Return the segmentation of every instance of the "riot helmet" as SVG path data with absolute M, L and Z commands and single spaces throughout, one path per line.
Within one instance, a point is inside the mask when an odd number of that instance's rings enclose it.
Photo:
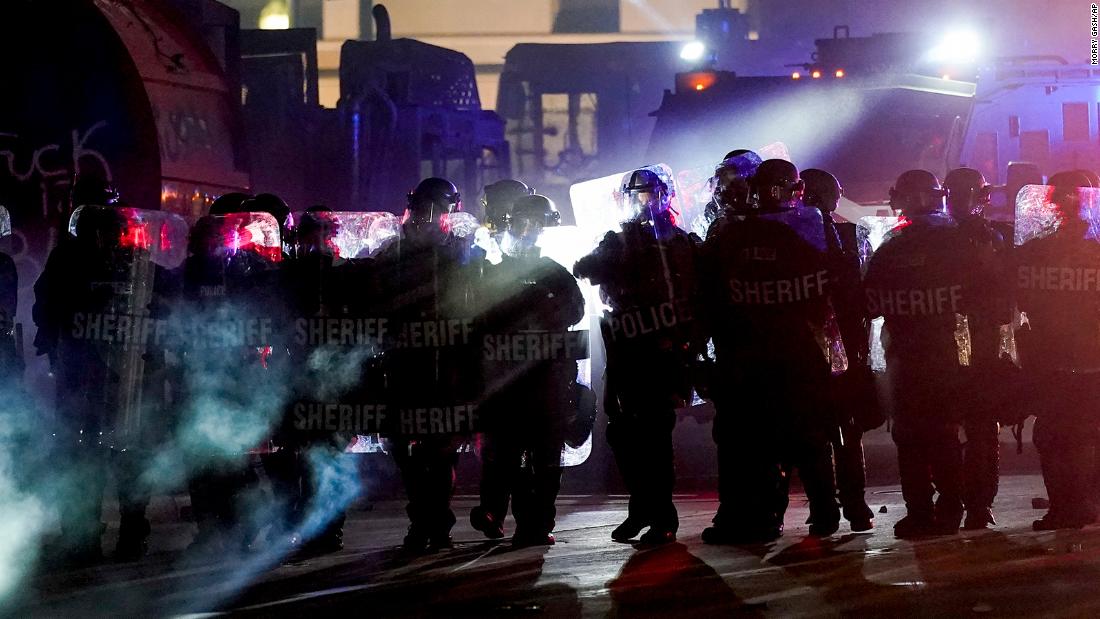
M 302 216 L 297 228 L 296 238 L 299 257 L 311 254 L 321 254 L 335 257 L 339 253 L 333 241 L 340 230 L 340 223 L 335 213 L 328 207 L 319 205 L 308 208 Z
M 198 220 L 191 229 L 189 241 L 189 250 L 192 255 L 205 257 L 214 257 L 225 253 L 225 241 L 220 222 L 214 217 L 203 217 Z
M 1093 188 L 1100 188 L 1100 177 L 1097 173 L 1087 169 L 1079 169 L 1074 171 L 1085 176 L 1089 179 L 1090 183 Z
M 774 212 L 786 210 L 797 206 L 801 201 L 804 189 L 804 184 L 795 165 L 788 161 L 780 159 L 770 159 L 761 163 L 750 181 L 750 194 L 755 199 L 757 207 L 761 212 Z
M 442 228 L 445 215 L 462 210 L 460 194 L 454 184 L 442 178 L 433 177 L 423 180 L 408 196 L 408 206 L 403 226 L 405 237 L 413 241 L 432 244 L 442 242 L 446 235 Z
M 106 178 L 95 175 L 78 175 L 74 179 L 70 195 L 71 209 L 75 209 L 80 206 L 86 205 L 101 206 L 115 206 L 119 200 L 119 193 Z
M 421 181 L 413 191 L 408 194 L 408 209 L 407 220 L 415 225 L 432 224 L 437 224 L 441 215 L 462 210 L 461 197 L 455 185 L 448 180 L 436 177 L 432 177 Z
M 261 193 L 241 205 L 241 212 L 266 212 L 272 215 L 279 224 L 281 230 L 285 230 L 288 217 L 290 213 L 290 208 L 281 198 L 274 194 L 268 193 Z M 326 210 L 332 210 L 325 207 L 321 207 Z
M 1079 189 L 1092 187 L 1089 177 L 1080 171 L 1064 171 L 1052 175 L 1048 180 L 1048 184 L 1051 188 L 1050 202 L 1057 210 L 1061 218 L 1061 225 L 1062 229 L 1073 228 L 1080 228 L 1087 225 L 1082 219 L 1081 209 L 1082 205 Z
M 946 194 L 946 202 L 947 212 L 958 221 L 971 217 L 980 216 L 985 207 L 990 203 L 991 188 L 980 171 L 966 167 L 961 167 L 950 171 L 944 179 L 943 188 Z
M 223 215 L 236 212 L 244 212 L 242 205 L 247 201 L 251 200 L 252 196 L 239 192 L 231 192 L 222 195 L 216 198 L 211 205 L 209 211 L 209 215 Z
M 761 158 L 755 152 L 745 149 L 738 149 L 728 153 L 720 164 L 716 167 L 713 179 L 713 201 L 720 207 L 736 211 L 744 209 L 748 205 L 749 185 L 749 180 L 762 162 Z
M 904 214 L 910 216 L 943 212 L 945 193 L 938 178 L 931 172 L 919 169 L 913 169 L 902 173 L 897 179 L 894 186 L 890 191 L 890 206 L 895 210 L 900 210 Z
M 806 206 L 812 206 L 827 214 L 835 211 L 844 190 L 835 176 L 824 170 L 811 168 L 802 171 L 800 175 L 805 185 L 803 200 Z
M 78 212 L 75 228 L 77 241 L 90 250 L 100 252 L 108 252 L 120 247 L 126 231 L 126 219 L 122 212 L 114 208 L 108 208 L 87 205 Z
M 508 220 L 511 214 L 514 203 L 519 199 L 533 194 L 534 190 L 521 181 L 514 179 L 503 179 L 484 187 L 484 194 L 482 198 L 482 205 L 484 209 L 485 223 L 495 231 L 502 231 L 508 228 Z
M 639 169 L 625 174 L 621 184 L 620 195 L 621 205 L 626 214 L 627 220 L 639 223 L 652 222 L 663 216 L 669 211 L 671 198 L 668 186 L 656 173 L 648 169 Z
M 545 196 L 533 194 L 528 196 L 524 196 L 516 200 L 510 218 L 509 226 L 501 243 L 501 249 L 504 253 L 514 257 L 530 254 L 536 247 L 540 236 L 544 228 L 560 225 L 560 214 L 551 200 Z

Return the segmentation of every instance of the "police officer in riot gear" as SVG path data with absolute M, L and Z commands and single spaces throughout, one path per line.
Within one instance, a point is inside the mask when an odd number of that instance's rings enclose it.
M 717 410 L 714 431 L 719 460 L 719 509 L 712 526 L 703 531 L 703 542 L 717 544 L 766 542 L 781 536 L 788 499 L 788 476 L 797 467 L 811 504 L 811 534 L 825 536 L 837 531 L 840 516 L 829 460 L 829 383 L 835 362 L 830 330 L 832 281 L 820 211 L 800 205 L 804 186 L 794 165 L 774 158 L 760 164 L 750 183 L 753 208 L 737 220 L 727 214 L 714 225 L 704 245 L 710 329 L 714 340 L 720 387 L 712 394 Z
M 735 149 L 727 154 L 715 169 L 713 199 L 705 206 L 704 215 L 707 221 L 712 223 L 726 212 L 742 212 L 746 210 L 749 198 L 749 180 L 763 160 L 755 152 L 745 149 Z
M 1100 440 L 1095 416 L 1100 396 L 1095 377 L 1100 368 L 1100 346 L 1096 345 L 1097 309 L 1100 305 L 1100 245 L 1094 237 L 1095 204 L 1082 205 L 1080 188 L 1091 186 L 1087 176 L 1072 171 L 1052 175 L 1049 202 L 1054 207 L 1058 221 L 1056 231 L 1036 237 L 1017 248 L 1014 258 L 1018 310 L 1027 315 L 1028 325 L 1016 332 L 1021 365 L 1028 376 L 1037 419 L 1033 433 L 1050 502 L 1049 512 L 1032 524 L 1035 530 L 1079 528 L 1097 521 L 1093 480 L 1094 460 Z M 1018 212 L 1016 226 L 1024 225 Z
M 75 239 L 55 247 L 35 287 L 34 319 L 44 337 L 37 340 L 39 353 L 49 355 L 57 386 L 56 444 L 62 464 L 61 516 L 63 560 L 83 565 L 101 558 L 100 536 L 106 527 L 101 521 L 105 477 L 110 470 L 116 478 L 120 514 L 119 537 L 114 556 L 117 560 L 132 561 L 144 555 L 150 529 L 145 514 L 151 491 L 140 477 L 146 425 L 156 430 L 156 417 L 134 423 L 143 430 L 122 429 L 128 420 L 144 416 L 146 409 L 158 414 L 154 388 L 143 406 L 141 394 L 152 383 L 147 378 L 163 365 L 163 350 L 136 342 L 123 347 L 116 338 L 98 335 L 89 325 L 103 321 L 107 315 L 139 316 L 160 319 L 166 311 L 166 272 L 150 263 L 141 248 L 124 245 L 128 222 L 121 210 L 87 205 L 76 222 Z M 126 450 L 118 449 L 115 441 L 125 441 Z
M 193 324 L 238 324 L 282 323 L 284 308 L 280 294 L 278 263 L 280 251 L 277 247 L 268 252 L 249 236 L 248 225 L 263 225 L 246 213 L 231 213 L 221 216 L 204 216 L 193 226 L 188 246 L 189 254 L 183 266 L 182 318 Z M 261 340 L 246 329 L 238 342 L 211 333 L 186 341 L 182 356 L 181 400 L 185 403 L 179 432 L 188 432 L 195 423 L 207 423 L 206 414 L 243 415 L 236 423 L 250 422 L 265 427 L 278 423 L 278 409 L 266 409 L 267 398 L 276 398 L 286 384 L 278 374 L 287 351 L 276 331 Z M 197 532 L 190 548 L 212 553 L 247 549 L 257 529 L 248 519 L 248 505 L 258 492 L 256 475 L 247 452 L 255 445 L 235 443 L 232 437 L 227 443 L 190 447 L 187 456 L 193 469 L 189 487 Z M 213 393 L 221 405 L 215 409 L 200 404 Z M 270 223 L 270 234 L 277 234 L 277 227 Z
M 894 410 L 892 432 L 897 447 L 901 485 L 907 513 L 894 527 L 895 535 L 902 538 L 957 533 L 963 516 L 962 449 L 958 435 L 971 385 L 960 370 L 970 364 L 971 342 L 965 327 L 982 294 L 981 283 L 995 280 L 997 274 L 987 271 L 975 247 L 956 223 L 945 212 L 945 192 L 936 176 L 924 170 L 910 170 L 900 175 L 890 193 L 892 209 L 900 210 L 904 220 L 868 261 L 864 281 L 869 317 L 884 317 L 883 342 Z M 960 269 L 959 264 L 974 265 L 974 269 Z
M 528 341 L 530 334 L 542 332 L 558 338 L 584 316 L 584 300 L 574 277 L 556 262 L 541 256 L 537 243 L 544 227 L 558 225 L 558 212 L 551 201 L 540 194 L 517 198 L 502 240 L 503 261 L 487 268 L 478 288 L 481 326 L 489 342 L 503 343 L 507 352 L 501 356 L 499 346 L 482 360 L 485 401 L 482 406 L 483 417 L 487 419 L 482 446 L 481 504 L 471 512 L 471 524 L 492 539 L 504 535 L 501 527 L 510 495 L 516 523 L 513 545 L 552 545 L 556 499 L 561 479 L 561 454 L 566 434 L 566 424 L 576 391 L 577 363 L 566 355 L 546 356 L 535 350 L 513 357 L 514 343 Z
M 832 215 L 844 191 L 836 177 L 824 170 L 805 169 L 800 175 L 805 184 L 804 205 L 821 210 L 830 263 L 830 274 L 835 284 L 831 298 L 836 312 L 848 361 L 848 371 L 833 380 L 835 398 L 831 403 L 837 428 L 831 428 L 829 433 L 832 449 L 838 495 L 844 516 L 849 522 L 853 532 L 869 531 L 872 527 L 873 513 L 865 501 L 866 476 L 862 437 L 864 431 L 881 423 L 876 407 L 869 358 L 870 323 L 867 318 L 861 283 L 860 262 L 854 234 L 841 235 Z M 844 243 L 842 236 L 851 240 L 850 244 Z
M 513 206 L 516 200 L 533 194 L 533 190 L 527 184 L 515 179 L 504 179 L 485 186 L 482 204 L 484 211 L 484 220 L 491 232 L 499 235 L 508 229 L 508 225 Z
M 104 301 L 109 301 L 109 284 L 114 278 L 114 268 L 122 263 L 117 256 L 123 229 L 122 218 L 108 211 L 94 210 L 80 220 L 75 241 L 58 245 L 51 253 L 42 274 L 35 285 L 34 321 L 39 330 L 35 343 L 39 354 L 49 355 L 53 373 L 56 377 L 59 448 L 64 458 L 64 475 L 73 480 L 60 511 L 64 559 L 76 563 L 92 563 L 102 558 L 100 537 L 106 527 L 101 521 L 104 477 L 106 473 L 106 452 L 98 440 L 103 411 L 96 405 L 106 397 L 108 367 L 98 361 L 93 343 L 72 338 L 73 320 L 80 313 L 103 311 Z M 96 282 L 106 282 L 100 290 Z
M 608 416 L 607 437 L 630 497 L 627 519 L 611 533 L 615 541 L 627 542 L 649 527 L 639 541 L 647 544 L 674 541 L 679 519 L 672 498 L 674 479 L 671 433 L 676 421 L 675 409 L 691 399 L 689 367 L 702 346 L 694 317 L 697 302 L 696 243 L 687 233 L 676 227 L 671 215 L 669 186 L 652 170 L 640 169 L 624 175 L 620 194 L 626 217 L 621 232 L 608 232 L 595 251 L 577 262 L 573 274 L 600 286 L 601 293 L 612 309 L 603 326 L 607 360 L 605 405 Z
M 963 500 L 966 511 L 964 529 L 981 529 L 996 523 L 991 508 L 998 489 L 999 473 L 999 423 L 993 411 L 981 406 L 971 406 L 964 412 L 963 425 L 966 437 L 963 468 Z M 984 263 L 977 268 L 984 272 L 1000 272 L 1007 252 L 1004 239 L 981 214 L 989 203 L 991 188 L 979 170 L 963 167 L 949 171 L 944 180 L 947 211 L 976 250 L 976 258 Z M 968 316 L 968 328 L 971 340 L 971 362 L 967 369 L 971 375 L 972 388 L 979 402 L 983 399 L 980 394 L 993 392 L 998 388 L 999 378 L 1009 378 L 999 370 L 1010 361 L 999 358 L 1001 327 L 1012 320 L 1008 291 L 996 286 L 1003 279 L 999 278 L 985 284 L 988 290 L 974 299 L 980 303 Z
M 299 530 L 308 519 L 322 517 L 323 523 L 311 539 L 291 539 L 301 545 L 298 549 L 299 557 L 338 551 L 343 547 L 343 530 L 346 517 L 345 507 L 352 497 L 342 496 L 326 496 L 318 487 L 318 472 L 310 465 L 335 463 L 348 443 L 348 437 L 320 430 L 292 432 L 284 419 L 284 427 L 277 439 L 282 449 L 264 457 L 264 466 L 270 478 L 286 531 Z M 336 214 L 326 207 L 311 207 L 303 215 L 295 231 L 296 241 L 292 258 L 283 262 L 282 272 L 283 282 L 291 308 L 291 316 L 297 319 L 329 318 L 344 315 L 354 296 L 369 295 L 373 292 L 369 277 L 361 275 L 362 268 L 339 257 L 332 241 L 341 227 Z M 324 401 L 344 395 L 362 381 L 362 372 L 342 394 L 316 394 L 318 385 L 326 385 L 327 374 L 333 371 L 333 367 L 314 363 L 310 356 L 314 343 L 299 342 L 291 347 L 291 362 L 299 379 L 295 387 L 300 397 Z M 344 365 L 343 371 L 351 373 L 358 356 L 352 355 L 333 361 Z
M 385 312 L 395 325 L 463 318 L 468 311 L 470 273 L 465 266 L 467 244 L 447 230 L 447 215 L 461 210 L 461 200 L 457 187 L 443 178 L 427 178 L 408 195 L 408 207 L 400 238 L 382 251 L 377 258 L 378 280 L 383 298 L 388 305 Z M 408 498 L 407 512 L 410 524 L 403 547 L 411 553 L 451 548 L 450 531 L 456 521 L 450 502 L 454 486 L 454 471 L 463 436 L 459 434 L 430 434 L 413 436 L 399 435 L 392 438 L 390 450 L 401 472 Z M 468 371 L 474 366 L 466 346 L 397 348 L 384 352 L 386 383 L 393 411 L 420 405 L 437 406 L 454 403 L 468 395 L 466 388 L 476 387 Z
M 470 258 L 481 269 L 490 264 L 500 263 L 501 255 L 499 243 L 508 229 L 511 212 L 515 201 L 533 194 L 533 190 L 521 181 L 513 179 L 503 179 L 484 187 L 481 203 L 483 208 L 483 227 L 475 232 Z

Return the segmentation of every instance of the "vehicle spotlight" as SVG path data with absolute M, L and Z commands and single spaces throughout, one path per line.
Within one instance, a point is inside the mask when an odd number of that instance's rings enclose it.
M 846 75 L 844 70 L 842 69 L 837 69 L 833 75 L 837 78 L 842 78 Z
M 819 79 L 822 75 L 821 71 L 817 70 L 813 70 L 811 74 L 811 78 L 815 79 Z
M 680 52 L 680 58 L 685 61 L 693 62 L 698 61 L 703 59 L 706 52 L 706 46 L 701 41 L 691 41 L 683 45 Z
M 941 40 L 929 53 L 929 60 L 936 62 L 970 63 L 976 61 L 981 48 L 981 40 L 977 33 L 967 30 L 958 30 L 947 33 Z
M 289 4 L 284 0 L 270 0 L 261 11 L 258 25 L 261 30 L 284 30 L 290 28 Z

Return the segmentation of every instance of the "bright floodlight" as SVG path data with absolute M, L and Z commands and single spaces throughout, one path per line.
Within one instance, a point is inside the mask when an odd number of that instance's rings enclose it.
M 937 62 L 957 62 L 968 63 L 976 60 L 981 47 L 979 35 L 972 31 L 959 30 L 947 33 L 936 47 L 930 51 L 930 60 Z
M 680 55 L 680 59 L 687 61 L 697 61 L 703 58 L 706 51 L 705 45 L 699 41 L 692 41 L 687 43 L 681 48 Z

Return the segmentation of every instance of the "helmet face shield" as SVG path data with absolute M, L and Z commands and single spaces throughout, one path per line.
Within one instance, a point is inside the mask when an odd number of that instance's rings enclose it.
M 653 220 L 660 214 L 669 209 L 663 194 L 658 188 L 647 188 L 628 189 L 622 193 L 621 197 L 623 210 L 630 221 L 644 222 Z
M 501 249 L 503 253 L 513 257 L 518 257 L 530 254 L 536 250 L 540 238 L 545 226 L 544 217 L 537 217 L 525 215 L 513 215 L 510 220 L 509 227 L 501 242 Z
M 545 226 L 545 217 L 538 217 L 525 214 L 514 215 L 510 218 L 509 231 L 513 237 L 523 239 L 530 239 L 533 245 L 537 241 Z
M 714 186 L 713 193 L 714 201 L 723 208 L 736 209 L 740 208 L 748 203 L 749 187 L 747 179 L 730 170 L 720 170 L 713 179 Z
M 969 187 L 961 190 L 955 189 L 949 190 L 946 200 L 947 208 L 953 217 L 980 216 L 984 210 L 991 202 L 991 191 L 989 186 L 982 187 Z
M 421 181 L 415 189 L 408 195 L 407 212 L 403 222 L 407 228 L 418 230 L 441 226 L 444 215 L 457 212 L 462 210 L 461 195 L 454 184 L 442 178 L 433 177 Z
M 940 190 L 930 190 L 914 192 L 899 192 L 895 190 L 891 192 L 890 205 L 892 209 L 913 214 L 940 212 L 944 210 L 944 192 Z
M 767 196 L 771 201 L 782 204 L 785 204 L 801 200 L 804 192 L 804 184 L 802 180 L 791 182 L 784 182 L 780 184 L 771 185 L 768 189 Z

